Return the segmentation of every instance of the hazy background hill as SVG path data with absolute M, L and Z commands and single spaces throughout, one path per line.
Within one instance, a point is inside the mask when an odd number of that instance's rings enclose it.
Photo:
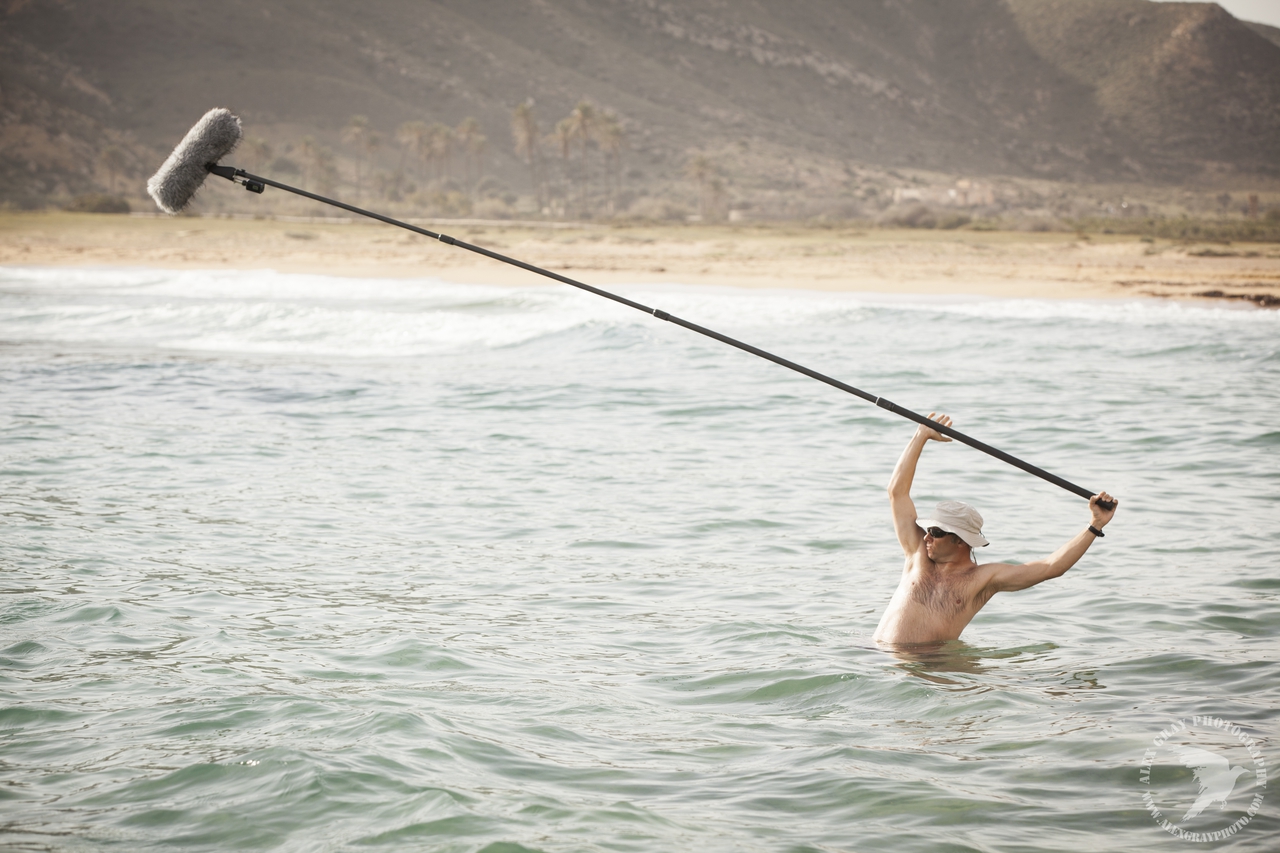
M 213 105 L 240 113 L 253 142 L 234 158 L 242 166 L 423 212 L 490 215 L 727 214 L 732 210 L 766 216 L 867 215 L 910 201 L 1017 207 L 1037 181 L 1185 186 L 1226 191 L 1271 186 L 1280 170 L 1280 30 L 1241 23 L 1212 3 L 1151 3 L 1146 0 L 463 0 L 251 0 L 229 0 L 212 6 L 192 0 L 9 0 L 0 23 L 0 200 L 19 207 L 53 203 L 96 189 L 131 197 L 196 118 Z M 539 125 L 540 171 L 516 151 L 512 112 L 526 102 Z M 412 121 L 456 130 L 448 156 L 415 149 L 403 129 Z M 556 125 L 585 100 L 598 128 L 552 139 Z M 616 129 L 613 143 L 598 131 L 606 123 Z

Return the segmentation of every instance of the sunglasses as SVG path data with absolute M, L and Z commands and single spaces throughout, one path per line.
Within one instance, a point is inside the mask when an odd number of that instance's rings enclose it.
M 941 539 L 948 535 L 956 535 L 937 527 L 930 527 L 926 529 L 926 533 L 934 539 Z

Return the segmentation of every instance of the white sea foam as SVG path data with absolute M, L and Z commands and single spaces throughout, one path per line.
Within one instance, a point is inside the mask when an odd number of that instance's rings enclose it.
M 0 267 L 0 288 L 10 296 L 0 306 L 0 336 L 29 341 L 149 344 L 158 348 L 175 349 L 396 357 L 460 349 L 511 346 L 586 326 L 654 328 L 656 321 L 624 306 L 563 285 L 534 283 L 521 288 L 460 284 L 437 279 L 362 279 L 256 271 L 168 271 L 125 269 Z M 874 321 L 885 312 L 1043 324 L 1104 323 L 1125 326 L 1212 327 L 1279 323 L 1280 312 L 1153 301 L 1090 301 L 1009 299 L 641 286 L 621 286 L 618 294 L 732 336 L 746 338 L 765 329 L 836 329 Z

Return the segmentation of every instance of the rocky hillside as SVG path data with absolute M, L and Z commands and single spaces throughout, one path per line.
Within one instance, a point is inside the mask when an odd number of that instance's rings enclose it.
M 214 6 L 193 0 L 8 0 L 0 16 L 0 199 L 25 206 L 97 189 L 135 195 L 142 180 L 205 109 L 226 105 L 241 115 L 257 146 L 241 156 L 310 181 L 328 167 L 331 183 L 394 199 L 452 187 L 471 197 L 480 174 L 504 201 L 599 196 L 622 208 L 677 184 L 797 211 L 885 200 L 888 170 L 914 170 L 958 177 L 1167 182 L 1214 174 L 1280 175 L 1280 49 L 1266 28 L 1242 24 L 1212 3 L 1152 3 L 1145 0 L 473 0 L 227 0 Z M 475 164 L 456 137 L 453 157 L 430 164 L 402 131 L 409 122 L 456 127 L 471 117 Z M 622 136 L 612 158 L 603 137 L 550 139 L 556 124 L 584 100 L 613 117 Z M 530 100 L 545 164 L 541 176 L 515 151 L 512 110 Z
M 1280 28 L 1275 27 L 1264 24 L 1251 22 L 1246 22 L 1246 26 L 1273 43 L 1280 46 Z

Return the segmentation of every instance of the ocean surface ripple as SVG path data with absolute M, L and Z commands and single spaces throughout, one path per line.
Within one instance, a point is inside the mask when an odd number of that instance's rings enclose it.
M 436 280 L 361 280 L 269 273 L 0 267 L 0 571 L 0 848 L 16 850 L 545 851 L 901 851 L 1274 850 L 1280 798 L 1264 778 L 1280 735 L 1280 313 L 1155 302 L 1068 302 L 630 287 L 625 295 L 762 347 L 918 411 L 947 411 L 962 431 L 1122 502 L 1115 523 L 1067 577 L 991 601 L 958 643 L 912 653 L 879 649 L 870 638 L 901 570 L 883 487 L 914 426 L 860 400 L 677 327 L 569 288 L 464 286 Z M 1049 554 L 1089 521 L 1084 501 L 959 444 L 928 446 L 915 485 L 918 504 L 963 498 L 983 510 L 991 560 L 1020 562 Z M 1166 754 L 1160 735 L 1198 716 L 1227 723 L 1188 726 L 1186 738 L 1244 770 L 1226 801 L 1183 820 L 1198 791 L 1192 768 Z M 1225 839 L 1196 845 L 1170 833 L 1218 830 L 1250 817 Z

